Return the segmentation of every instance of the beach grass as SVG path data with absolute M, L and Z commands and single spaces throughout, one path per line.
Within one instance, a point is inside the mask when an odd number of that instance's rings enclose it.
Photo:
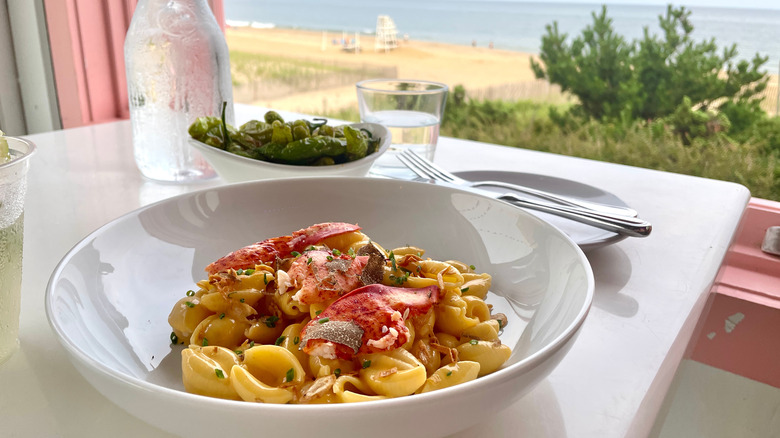
M 350 68 L 332 63 L 328 64 L 320 61 L 283 57 L 238 51 L 230 51 L 230 56 L 232 72 L 235 84 L 253 80 L 273 80 L 295 82 L 308 79 L 319 74 L 336 73 L 343 73 L 351 70 Z

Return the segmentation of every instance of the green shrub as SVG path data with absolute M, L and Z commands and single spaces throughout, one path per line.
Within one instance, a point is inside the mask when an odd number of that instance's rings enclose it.
M 697 135 L 708 136 L 728 124 L 732 125 L 736 135 L 741 135 L 764 116 L 758 96 L 766 87 L 769 76 L 760 70 L 768 58 L 756 54 L 752 61 L 734 61 L 737 53 L 735 44 L 719 52 L 714 39 L 697 42 L 692 37 L 693 27 L 689 19 L 691 12 L 682 7 L 676 8 L 669 5 L 665 15 L 658 18 L 662 36 L 651 35 L 646 27 L 642 39 L 629 42 L 615 32 L 604 5 L 600 14 L 592 13 L 593 23 L 569 43 L 567 34 L 560 33 L 556 22 L 547 26 L 547 33 L 543 36 L 539 63 L 532 61 L 532 67 L 537 77 L 547 79 L 578 98 L 579 103 L 573 110 L 595 120 L 616 121 L 624 128 L 630 120 L 652 120 L 669 116 L 674 122 L 676 131 L 687 144 Z M 710 112 L 720 106 L 725 117 L 716 117 Z M 692 124 L 686 127 L 681 124 L 685 118 Z M 680 108 L 686 102 L 688 108 Z

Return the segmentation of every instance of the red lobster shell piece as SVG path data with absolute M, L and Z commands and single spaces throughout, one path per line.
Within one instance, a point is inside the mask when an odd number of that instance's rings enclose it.
M 316 244 L 329 237 L 360 230 L 359 226 L 347 223 L 329 222 L 314 225 L 294 232 L 290 235 L 272 238 L 245 247 L 231 253 L 208 265 L 205 269 L 207 273 L 211 275 L 231 269 L 246 269 L 253 268 L 257 264 L 274 262 L 277 258 L 287 258 L 291 256 L 293 251 L 302 252 L 311 245 Z
M 407 342 L 409 338 L 409 330 L 404 324 L 404 319 L 426 314 L 439 299 L 439 286 L 431 286 L 418 289 L 386 286 L 381 284 L 372 284 L 354 290 L 335 301 L 320 314 L 318 319 L 311 320 L 303 329 L 301 335 L 303 351 L 309 354 L 329 358 L 351 359 L 356 353 L 369 353 L 393 350 Z

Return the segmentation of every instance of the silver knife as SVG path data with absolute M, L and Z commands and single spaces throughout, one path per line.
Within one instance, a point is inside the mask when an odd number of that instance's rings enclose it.
M 487 197 L 503 201 L 515 206 L 543 212 L 562 217 L 622 235 L 633 237 L 646 237 L 652 232 L 652 226 L 649 222 L 637 217 L 599 212 L 588 209 L 571 206 L 567 206 L 523 198 L 513 193 L 501 193 L 487 190 L 476 187 L 470 187 L 433 180 L 425 180 L 431 183 L 481 195 Z

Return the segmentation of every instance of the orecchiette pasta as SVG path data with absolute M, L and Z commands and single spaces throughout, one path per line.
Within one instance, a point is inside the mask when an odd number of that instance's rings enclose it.
M 368 386 L 376 394 L 388 397 L 397 397 L 411 394 L 423 385 L 427 377 L 425 368 L 413 355 L 403 348 L 399 348 L 386 353 L 376 353 L 360 356 L 360 362 L 367 365 L 360 370 L 359 376 Z
M 452 386 L 476 379 L 480 369 L 480 364 L 477 362 L 461 360 L 455 363 L 449 364 L 441 367 L 427 379 L 425 383 L 418 391 L 418 393 L 424 393 Z
M 209 277 L 175 303 L 169 317 L 172 342 L 190 344 L 182 352 L 182 378 L 186 391 L 206 396 L 265 403 L 350 403 L 413 395 L 450 387 L 496 371 L 507 361 L 512 351 L 498 339 L 507 317 L 493 314 L 484 300 L 491 285 L 491 277 L 462 262 L 426 259 L 424 249 L 408 245 L 387 251 L 353 225 L 327 222 L 243 248 L 208 266 Z
M 222 347 L 204 347 L 193 346 L 182 351 L 182 360 L 183 382 L 186 390 L 192 393 L 219 398 L 234 399 L 240 399 L 229 378 L 231 369 L 239 363 L 238 357 L 231 351 Z

